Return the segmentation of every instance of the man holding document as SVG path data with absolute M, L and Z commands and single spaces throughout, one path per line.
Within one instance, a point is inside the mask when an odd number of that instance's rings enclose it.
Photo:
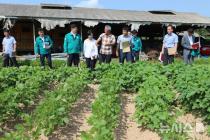
M 199 42 L 195 43 L 195 41 L 194 30 L 191 28 L 189 28 L 187 32 L 184 35 L 182 39 L 181 45 L 182 45 L 184 49 L 183 51 L 183 55 L 185 64 L 192 64 L 193 60 L 194 62 L 194 58 L 197 54 L 198 53 L 199 53 L 198 49 L 199 49 L 200 44 Z
M 123 34 L 118 37 L 117 44 L 119 45 L 117 45 L 118 47 L 120 60 L 120 64 L 123 64 L 125 59 L 126 59 L 127 62 L 131 62 L 132 60 L 131 50 L 132 42 L 132 35 L 129 35 L 128 31 L 129 31 L 128 27 L 124 27 L 122 30 L 122 32 Z
M 167 28 L 167 33 L 164 38 L 163 43 L 162 50 L 161 54 L 162 53 L 164 57 L 163 60 L 163 64 L 165 65 L 172 64 L 174 61 L 174 56 L 175 56 L 177 52 L 178 36 L 174 33 L 173 32 L 173 27 L 172 25 L 168 25 Z

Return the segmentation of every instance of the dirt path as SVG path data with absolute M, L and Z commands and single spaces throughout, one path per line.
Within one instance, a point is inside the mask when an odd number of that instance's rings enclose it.
M 188 135 L 190 140 L 210 140 L 210 137 L 207 136 L 206 129 L 207 129 L 202 122 L 202 119 L 201 118 L 197 118 L 192 114 L 186 114 L 184 115 L 179 117 L 178 120 L 180 122 L 186 125 L 186 128 L 188 125 L 188 129 L 189 129 L 191 130 L 187 130 Z
M 116 134 L 115 139 L 118 140 L 160 140 L 160 137 L 155 133 L 148 130 L 142 130 L 142 129 L 138 127 L 137 123 L 134 121 L 133 116 L 135 112 L 135 95 L 133 94 L 127 94 L 125 93 L 121 95 L 122 108 L 122 112 L 121 114 L 119 127 L 116 130 Z
M 91 115 L 91 105 L 94 100 L 95 99 L 98 88 L 98 85 L 91 85 L 93 84 L 89 85 L 89 89 L 84 93 L 82 95 L 80 99 L 76 102 L 71 110 L 71 113 L 69 113 L 70 123 L 67 125 L 63 127 L 58 128 L 56 131 L 55 130 L 50 138 L 49 136 L 49 140 L 80 140 L 80 138 L 81 132 L 86 131 L 87 131 L 91 128 L 90 127 L 87 122 L 87 120 Z

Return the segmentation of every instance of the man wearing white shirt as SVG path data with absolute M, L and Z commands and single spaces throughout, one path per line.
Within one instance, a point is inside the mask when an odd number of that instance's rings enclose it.
M 84 54 L 86 61 L 87 68 L 89 68 L 92 72 L 95 68 L 96 62 L 97 62 L 98 52 L 98 47 L 96 45 L 96 41 L 93 37 L 93 33 L 90 31 L 88 31 L 88 38 L 84 41 L 84 45 L 83 48 Z
M 132 35 L 129 35 L 129 28 L 127 27 L 125 27 L 122 29 L 122 33 L 124 33 L 118 37 L 117 41 L 119 53 L 119 56 L 120 64 L 123 64 L 125 59 L 126 59 L 127 62 L 131 62 L 132 60 L 131 50 L 132 42 Z
M 15 55 L 16 51 L 16 41 L 14 37 L 10 35 L 10 31 L 8 29 L 4 29 L 4 36 L 5 36 L 2 42 L 3 48 L 3 67 L 9 67 L 9 62 L 11 59 L 11 63 L 16 67 L 18 67 L 18 66 Z
M 177 49 L 178 41 L 178 37 L 174 32 L 173 34 L 174 29 L 172 25 L 168 25 L 167 28 L 167 34 L 165 36 L 163 41 L 162 52 L 161 52 L 164 56 L 163 64 L 165 65 L 172 64 L 174 62 L 174 58 L 175 54 L 169 54 L 169 49 L 175 49 L 173 48 Z

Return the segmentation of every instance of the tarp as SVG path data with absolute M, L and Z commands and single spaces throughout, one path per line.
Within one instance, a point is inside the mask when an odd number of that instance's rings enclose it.
M 5 18 L 3 18 L 3 28 L 4 28 L 8 29 L 13 27 L 15 24 L 16 19 L 15 21 L 15 19 Z
M 41 24 L 41 27 L 44 28 L 46 28 L 46 30 L 50 30 L 55 28 L 57 26 L 61 27 L 65 27 L 65 25 L 71 23 L 71 21 L 69 20 L 65 20 L 51 19 L 37 19 L 37 22 L 38 20 Z
M 94 27 L 100 23 L 98 21 L 90 20 L 86 20 L 85 22 L 84 20 L 84 25 L 88 27 Z

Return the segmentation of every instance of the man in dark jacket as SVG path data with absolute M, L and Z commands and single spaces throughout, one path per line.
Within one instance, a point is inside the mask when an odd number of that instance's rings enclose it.
M 193 49 L 192 46 L 195 42 L 194 30 L 191 28 L 186 32 L 185 32 L 184 36 L 183 36 L 181 44 L 184 49 L 183 52 L 184 62 L 187 64 L 192 64 L 192 63 L 194 60 L 194 56 L 192 54 Z

